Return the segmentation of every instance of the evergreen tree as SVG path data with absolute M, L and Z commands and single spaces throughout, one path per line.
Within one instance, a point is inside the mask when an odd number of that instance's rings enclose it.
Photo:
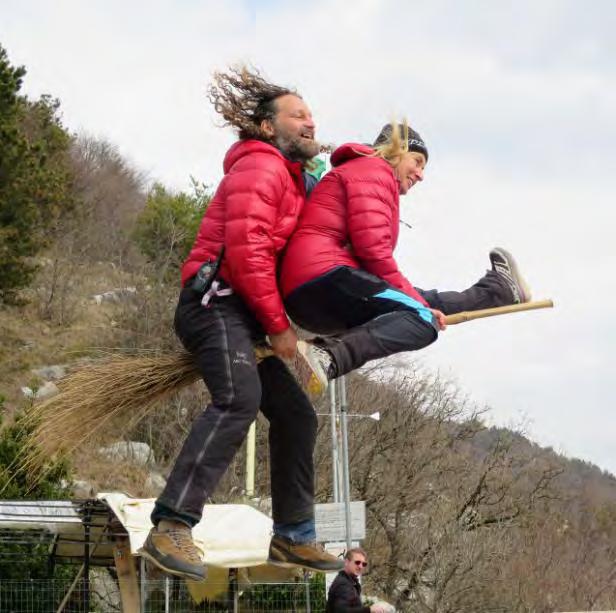
M 179 192 L 174 194 L 159 183 L 154 184 L 148 195 L 145 207 L 137 220 L 134 237 L 141 251 L 155 267 L 161 278 L 171 277 L 175 279 L 181 266 L 194 242 L 202 218 L 212 196 L 206 186 L 192 179 L 192 193 Z
M 20 94 L 25 68 L 11 66 L 6 50 L 0 44 L 0 303 L 14 299 L 16 290 L 29 284 L 36 269 L 34 257 L 48 244 L 51 230 L 63 213 L 72 206 L 71 185 L 68 157 L 70 137 L 62 126 L 58 115 L 59 103 L 48 96 L 43 96 L 37 101 L 30 101 Z

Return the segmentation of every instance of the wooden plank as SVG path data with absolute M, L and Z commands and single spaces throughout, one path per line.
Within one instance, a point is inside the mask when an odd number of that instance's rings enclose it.
M 129 540 L 127 536 L 115 536 L 114 555 L 114 561 L 119 583 L 122 606 L 123 613 L 140 613 L 140 593 L 137 575 L 136 562 L 131 553 Z

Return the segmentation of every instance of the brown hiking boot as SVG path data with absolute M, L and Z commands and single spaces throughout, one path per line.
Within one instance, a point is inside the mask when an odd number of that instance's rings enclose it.
M 342 570 L 344 566 L 344 562 L 340 559 L 326 552 L 321 544 L 313 543 L 297 543 L 283 536 L 277 535 L 273 535 L 270 545 L 268 562 L 274 565 L 285 567 L 291 567 L 298 566 L 309 570 L 325 572 L 334 572 Z
M 189 526 L 178 525 L 166 530 L 161 530 L 156 527 L 152 528 L 144 544 L 139 553 L 158 567 L 169 574 L 202 582 L 206 577 L 206 569 L 198 549 L 194 544 Z

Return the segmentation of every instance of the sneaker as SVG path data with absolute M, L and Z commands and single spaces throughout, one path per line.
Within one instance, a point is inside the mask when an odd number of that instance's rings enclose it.
M 158 567 L 169 574 L 202 582 L 206 577 L 206 568 L 201 558 L 200 552 L 193 542 L 190 528 L 182 526 L 177 528 L 161 531 L 156 527 L 152 529 L 139 553 Z
M 310 393 L 317 396 L 324 392 L 327 388 L 330 379 L 329 375 L 332 365 L 332 359 L 329 353 L 324 349 L 314 344 L 299 339 L 297 346 L 297 356 L 295 362 L 295 366 L 302 386 Z
M 342 570 L 344 566 L 344 561 L 326 552 L 322 545 L 315 543 L 297 543 L 283 536 L 274 534 L 270 543 L 269 556 L 268 562 L 276 566 L 289 567 L 301 567 L 309 570 L 325 572 L 336 572 Z
M 501 276 L 505 280 L 513 295 L 513 300 L 514 304 L 528 302 L 532 299 L 530 289 L 520 273 L 514 258 L 509 252 L 502 248 L 497 247 L 491 250 L 489 256 L 492 266 L 492 270 Z

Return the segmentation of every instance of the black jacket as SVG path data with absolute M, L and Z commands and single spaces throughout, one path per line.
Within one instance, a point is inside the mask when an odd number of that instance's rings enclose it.
M 349 575 L 344 571 L 340 571 L 331 585 L 329 589 L 326 609 L 326 613 L 370 613 L 370 607 L 362 605 L 361 598 L 361 585 L 358 579 L 355 575 Z

